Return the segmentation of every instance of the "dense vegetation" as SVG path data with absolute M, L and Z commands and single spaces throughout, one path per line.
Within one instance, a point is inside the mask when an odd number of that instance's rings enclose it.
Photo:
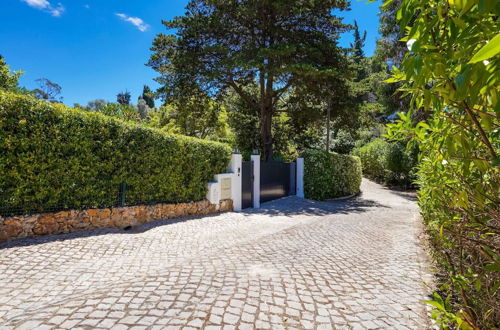
M 217 173 L 225 172 L 231 151 L 227 145 L 193 138 L 165 134 L 159 130 L 123 121 L 96 113 L 70 109 L 61 104 L 38 101 L 33 97 L 0 91 L 0 178 L 0 204 L 4 212 L 11 210 L 12 213 L 53 210 L 63 208 L 90 208 L 116 205 L 119 200 L 119 187 L 122 182 L 127 184 L 126 203 L 174 202 L 200 200 L 206 197 L 206 184 Z
M 500 1 L 403 0 L 396 15 L 409 50 L 399 69 L 395 69 L 390 81 L 397 82 L 411 99 L 411 110 L 406 114 L 400 114 L 400 119 L 389 131 L 389 138 L 411 139 L 411 143 L 419 146 L 421 154 L 418 168 L 419 204 L 435 249 L 434 256 L 441 272 L 439 289 L 430 303 L 435 307 L 434 316 L 442 328 L 457 327 L 461 329 L 491 329 L 498 327 L 500 318 L 500 252 L 499 235 L 500 231 L 499 166 L 500 130 L 499 119 L 500 39 L 499 30 Z M 390 0 L 383 6 L 391 6 Z
M 165 101 L 171 96 L 180 97 L 200 90 L 217 97 L 222 97 L 229 91 L 237 94 L 246 107 L 258 118 L 260 135 L 259 148 L 267 161 L 274 156 L 273 121 L 280 113 L 291 109 L 288 105 L 293 99 L 283 102 L 284 98 L 300 95 L 302 100 L 296 102 L 309 103 L 309 107 L 321 105 L 327 99 L 332 103 L 340 99 L 349 73 L 344 50 L 336 44 L 340 34 L 348 28 L 333 12 L 347 9 L 349 2 L 342 0 L 316 0 L 306 1 L 284 0 L 279 1 L 261 0 L 254 1 L 190 0 L 186 8 L 186 14 L 164 23 L 167 28 L 175 30 L 175 34 L 160 34 L 155 38 L 152 49 L 153 53 L 148 64 L 161 74 L 156 80 L 163 86 L 158 90 Z M 324 94 L 325 89 L 333 92 Z
M 362 178 L 361 173 L 361 163 L 359 158 L 355 156 L 344 155 L 318 150 L 308 150 L 302 153 L 304 160 L 304 193 L 306 198 L 317 200 L 324 200 L 359 193 Z
M 198 183 L 223 168 L 229 151 L 223 145 L 164 134 L 175 133 L 207 139 L 226 141 L 246 156 L 258 149 L 265 157 L 292 160 L 303 153 L 306 168 L 305 197 L 321 200 L 359 192 L 362 165 L 364 175 L 388 185 L 419 186 L 419 204 L 434 247 L 434 255 L 440 274 L 439 289 L 430 303 L 435 307 L 434 316 L 441 328 L 494 329 L 500 319 L 499 183 L 500 111 L 499 102 L 500 2 L 489 0 L 389 0 L 380 8 L 380 38 L 374 55 L 368 58 L 363 51 L 366 34 L 356 26 L 348 26 L 331 13 L 348 8 L 348 1 L 320 1 L 264 0 L 241 2 L 190 0 L 185 15 L 164 23 L 167 28 L 175 30 L 173 34 L 159 34 L 154 41 L 149 65 L 159 73 L 160 89 L 154 93 L 146 85 L 136 105 L 132 104 L 130 92 L 119 93 L 115 104 L 96 99 L 85 106 L 75 105 L 88 112 L 68 110 L 62 106 L 11 94 L 31 94 L 51 102 L 60 102 L 60 86 L 45 79 L 38 90 L 28 91 L 18 86 L 19 72 L 11 73 L 0 56 L 0 90 L 9 91 L 1 94 L 1 147 L 8 153 L 0 161 L 0 173 L 9 179 L 0 184 L 1 201 L 12 207 L 52 207 L 64 199 L 68 206 L 92 206 L 109 204 L 116 200 L 116 185 L 123 181 L 131 182 L 131 200 L 176 200 L 202 198 L 205 187 Z M 353 28 L 354 40 L 349 49 L 336 44 L 340 34 Z M 92 113 L 96 112 L 133 122 L 129 124 Z M 162 104 L 155 108 L 154 98 L 161 98 Z
M 363 175 L 369 178 L 388 185 L 393 185 L 405 187 L 411 187 L 416 178 L 415 173 L 415 167 L 417 163 L 418 151 L 417 147 L 407 148 L 406 143 L 400 142 L 390 142 L 379 138 L 353 150 L 353 154 L 359 157 L 362 161 Z

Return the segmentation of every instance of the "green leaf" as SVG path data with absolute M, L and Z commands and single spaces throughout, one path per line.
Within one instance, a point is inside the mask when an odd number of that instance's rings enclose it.
M 483 268 L 487 271 L 491 271 L 495 272 L 500 271 L 500 265 L 496 264 L 491 264 Z
M 482 286 L 482 283 L 480 279 L 477 279 L 475 283 L 475 287 L 477 291 L 480 291 Z
M 386 1 L 385 1 L 383 5 L 381 7 L 382 11 L 383 10 L 390 6 L 394 1 L 395 0 L 388 0 Z M 376 0 L 372 0 L 374 1 Z
M 497 35 L 478 51 L 469 62 L 470 63 L 474 63 L 492 58 L 492 57 L 497 55 L 500 51 L 500 34 L 497 34 Z
M 395 83 L 401 81 L 401 80 L 393 76 L 394 77 L 391 77 L 383 81 L 383 82 L 388 83 Z
M 445 309 L 443 305 L 436 301 L 429 300 L 426 300 L 422 301 L 422 302 L 430 305 L 440 310 L 441 311 L 445 312 Z

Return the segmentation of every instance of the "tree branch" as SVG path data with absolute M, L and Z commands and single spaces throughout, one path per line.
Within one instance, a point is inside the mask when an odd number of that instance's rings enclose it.
M 246 93 L 244 91 L 233 79 L 230 73 L 227 80 L 229 85 L 234 89 L 237 94 L 241 96 L 244 101 L 247 102 L 248 105 L 253 108 L 257 108 L 258 106 L 257 102 L 249 95 Z

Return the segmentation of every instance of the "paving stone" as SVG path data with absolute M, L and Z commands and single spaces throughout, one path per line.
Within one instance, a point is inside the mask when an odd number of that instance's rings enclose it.
M 431 327 L 423 300 L 430 289 L 422 283 L 433 280 L 419 238 L 422 228 L 415 202 L 400 192 L 394 192 L 364 179 L 361 197 L 339 202 L 316 202 L 291 197 L 263 204 L 260 210 L 151 222 L 124 233 L 115 229 L 98 229 L 85 232 L 25 239 L 0 244 L 0 329 L 49 328 L 174 329 L 188 328 L 223 329 L 371 329 L 427 329 Z

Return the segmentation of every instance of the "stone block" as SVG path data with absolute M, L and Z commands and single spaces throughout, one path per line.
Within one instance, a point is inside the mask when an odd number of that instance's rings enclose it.
M 176 218 L 192 215 L 203 215 L 232 210 L 233 206 L 232 200 L 223 200 L 218 205 L 212 204 L 207 200 L 202 201 L 172 204 L 141 205 L 137 206 L 100 209 L 78 210 L 61 211 L 53 213 L 47 213 L 6 218 L 0 218 L 0 242 L 15 238 L 27 237 L 41 235 L 67 233 L 79 230 L 97 228 L 114 227 L 123 228 L 129 226 L 134 226 L 157 220 Z

